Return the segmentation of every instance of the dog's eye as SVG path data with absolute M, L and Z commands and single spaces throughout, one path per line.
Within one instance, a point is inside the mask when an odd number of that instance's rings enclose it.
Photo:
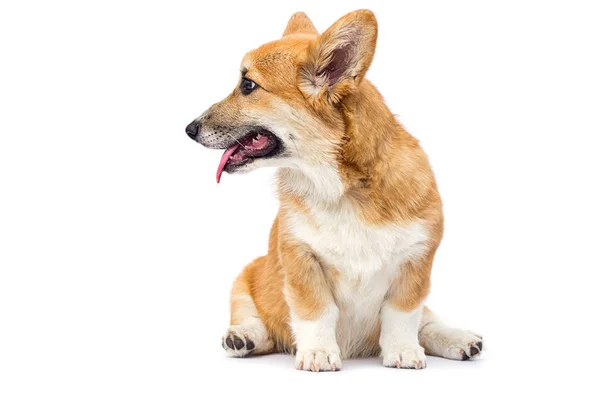
M 247 95 L 251 93 L 257 86 L 255 82 L 251 80 L 246 78 L 242 78 L 240 88 L 243 95 Z

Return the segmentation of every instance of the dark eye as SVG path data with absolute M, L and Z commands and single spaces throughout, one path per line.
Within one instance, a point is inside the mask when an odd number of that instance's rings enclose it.
M 242 78 L 240 88 L 243 95 L 247 95 L 251 93 L 257 86 L 255 82 L 251 80 L 246 78 Z

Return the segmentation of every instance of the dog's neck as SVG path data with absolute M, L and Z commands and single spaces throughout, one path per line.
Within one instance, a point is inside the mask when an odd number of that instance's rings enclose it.
M 361 85 L 361 90 L 349 97 L 344 103 L 345 136 L 341 150 L 336 159 L 329 164 L 313 164 L 299 163 L 293 168 L 283 168 L 279 170 L 278 175 L 280 189 L 301 197 L 306 202 L 312 205 L 335 206 L 340 204 L 353 188 L 371 184 L 372 179 L 379 178 L 386 173 L 386 169 L 394 166 L 394 153 L 399 153 L 398 143 L 405 134 L 410 138 L 385 104 L 380 94 L 370 82 L 365 80 Z
M 321 205 L 328 206 L 338 204 L 344 195 L 345 188 L 338 170 L 335 164 L 329 165 L 311 165 L 303 163 L 293 168 L 280 168 L 277 175 L 279 182 L 279 191 L 300 197 L 308 205 L 314 206 Z
M 341 160 L 340 164 L 347 169 L 348 178 L 370 178 L 374 170 L 380 170 L 384 167 L 393 166 L 395 157 L 400 149 L 397 144 L 407 139 L 412 139 L 402 127 L 385 103 L 382 96 L 370 81 L 366 80 L 361 83 L 360 90 L 348 97 L 344 102 L 343 112 L 346 128 L 346 135 L 340 156 Z

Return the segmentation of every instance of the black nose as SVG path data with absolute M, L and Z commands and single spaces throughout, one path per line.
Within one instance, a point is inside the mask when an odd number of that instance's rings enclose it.
M 197 121 L 193 121 L 193 122 L 189 124 L 186 128 L 186 132 L 187 134 L 190 138 L 195 140 L 199 133 L 201 129 L 201 122 Z

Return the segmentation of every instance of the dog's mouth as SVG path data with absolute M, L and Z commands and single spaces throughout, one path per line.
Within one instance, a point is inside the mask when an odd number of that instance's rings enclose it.
M 217 169 L 216 178 L 218 184 L 224 170 L 230 173 L 244 165 L 258 158 L 265 158 L 273 156 L 277 153 L 281 147 L 280 140 L 272 133 L 264 129 L 252 132 L 240 140 L 236 140 L 234 144 L 228 147 L 223 154 Z

